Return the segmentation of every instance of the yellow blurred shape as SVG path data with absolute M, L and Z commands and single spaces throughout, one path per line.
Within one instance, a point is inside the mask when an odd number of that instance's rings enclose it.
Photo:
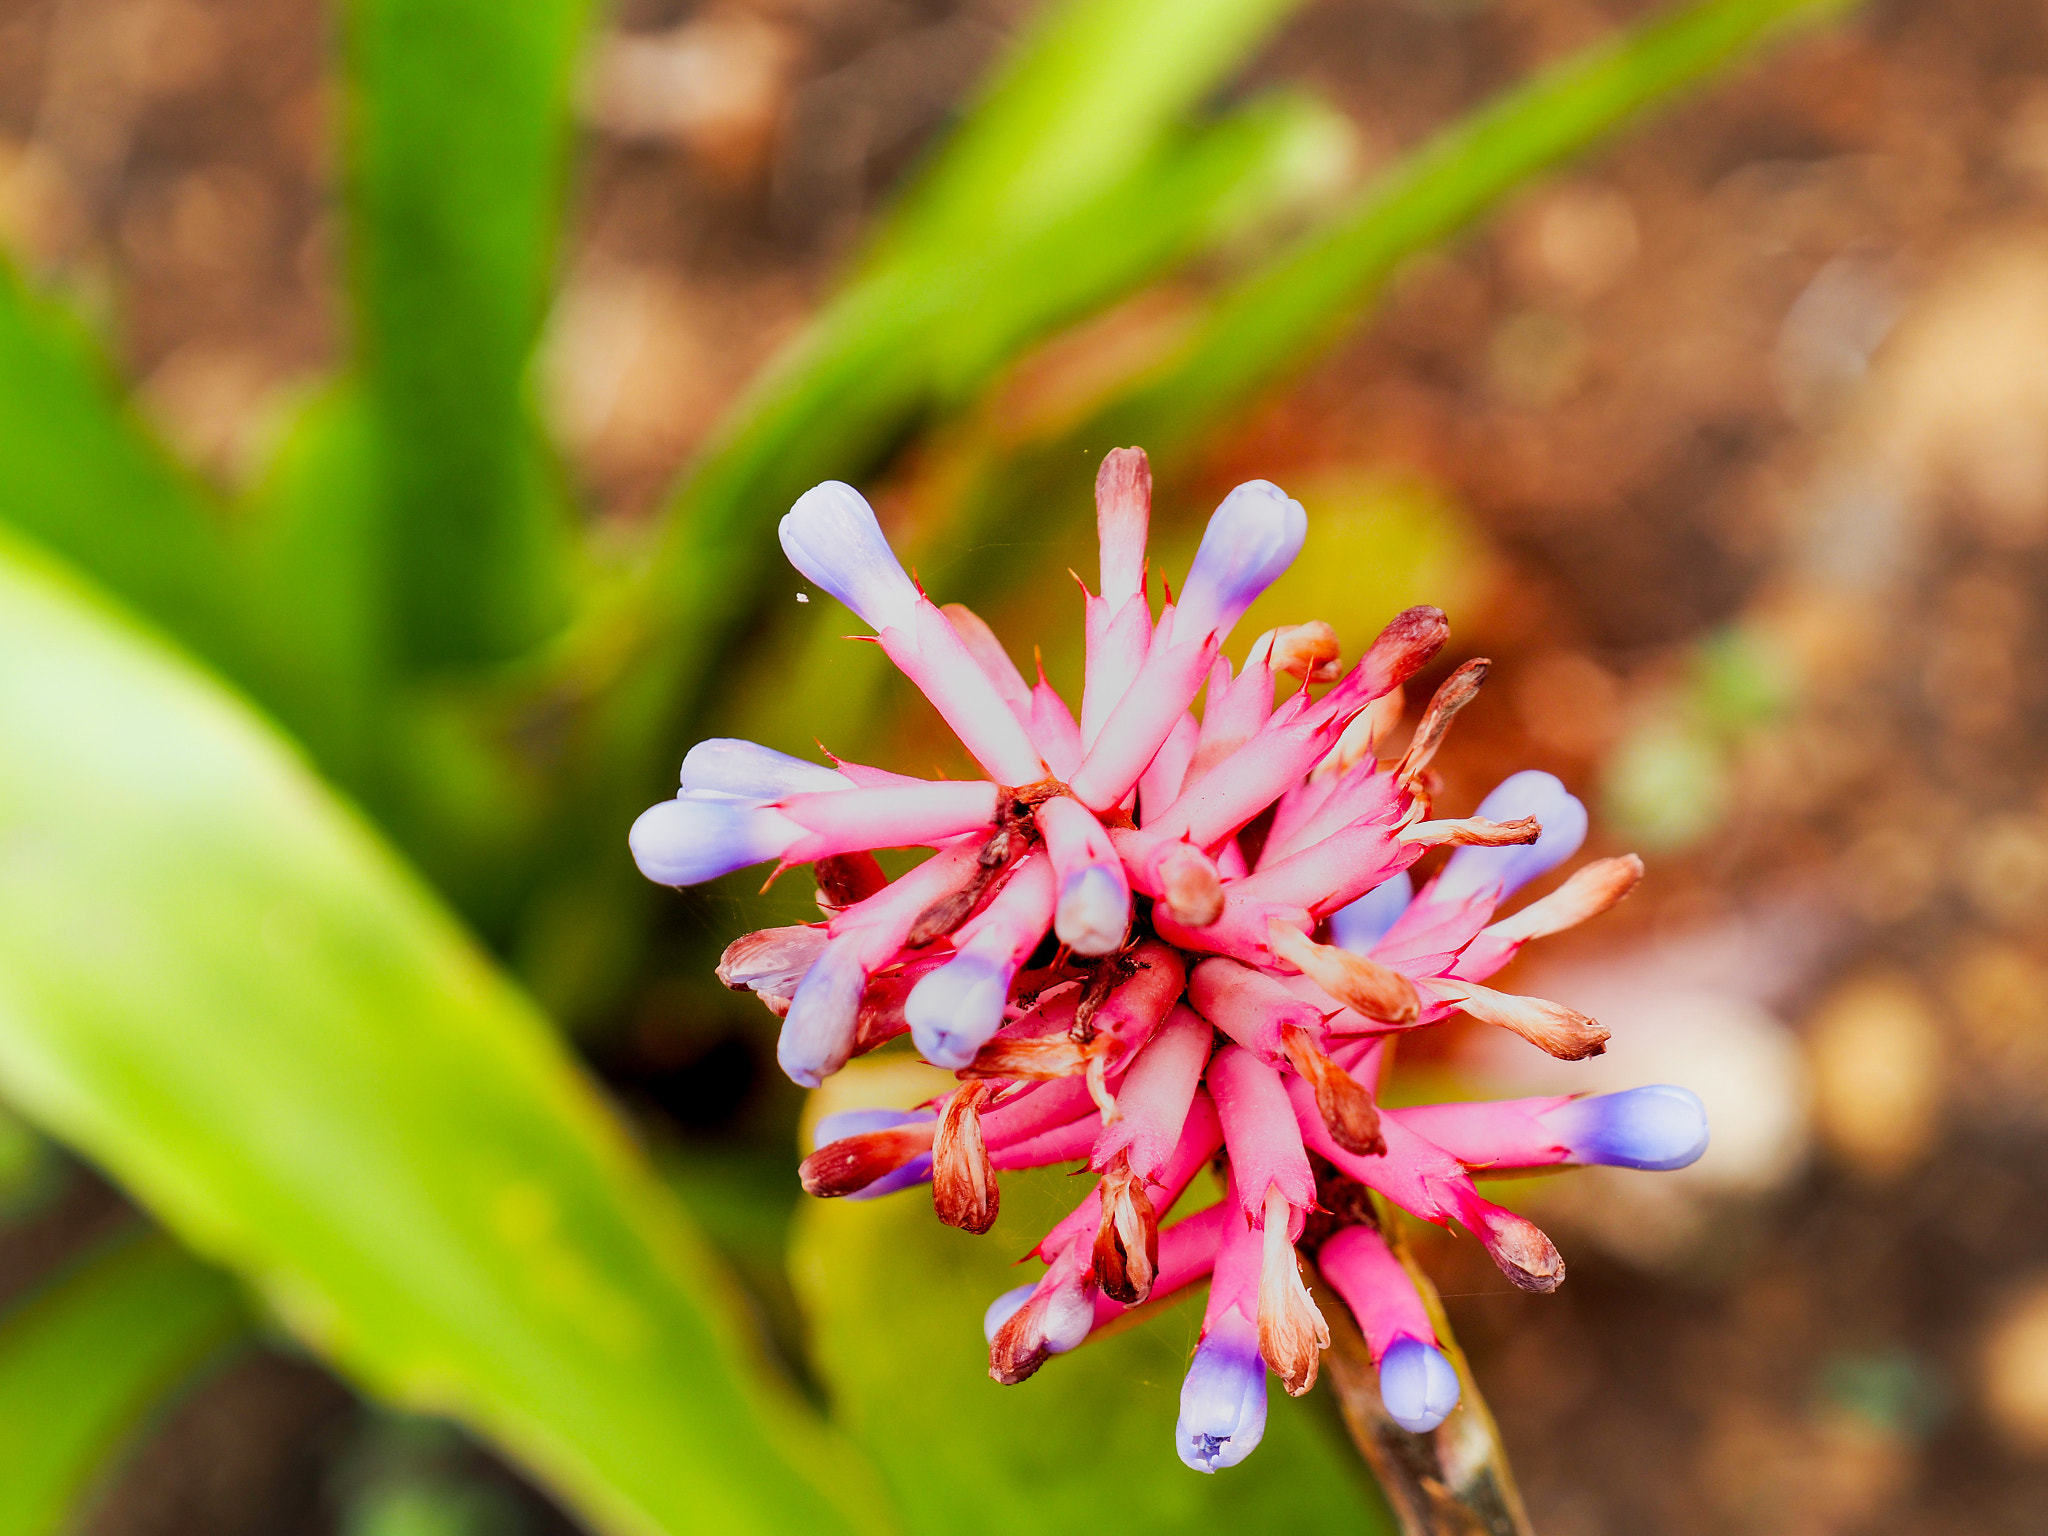
M 2002 1434 L 2021 1450 L 2048 1455 L 2048 1279 L 2037 1279 L 2033 1286 L 2010 1303 L 1986 1332 L 1981 1353 L 1982 1390 L 1987 1412 Z
M 1903 977 L 1869 976 L 1846 983 L 1825 1001 L 1813 1019 L 1808 1038 L 1818 1126 L 1831 1149 L 1858 1170 L 1881 1178 L 1902 1171 L 1926 1153 L 1936 1131 L 1945 1074 L 1941 1032 L 1919 990 Z

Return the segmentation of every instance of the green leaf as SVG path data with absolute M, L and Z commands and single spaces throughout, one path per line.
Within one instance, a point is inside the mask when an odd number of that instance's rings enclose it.
M 260 633 L 291 638 L 250 657 L 251 688 L 317 761 L 324 773 L 362 797 L 380 753 L 382 718 L 378 707 L 391 686 L 380 563 L 374 433 L 360 388 L 342 383 L 313 398 L 291 423 L 247 508 L 249 529 L 240 551 L 253 621 Z
M 293 640 L 251 657 L 252 690 L 315 759 L 324 775 L 351 794 L 457 910 L 486 934 L 499 930 L 521 896 L 520 878 L 547 781 L 516 742 L 532 696 L 512 685 L 477 687 L 476 681 L 403 677 L 391 657 L 378 566 L 374 433 L 359 386 L 349 380 L 314 398 L 297 418 L 253 498 L 244 548 L 250 609 L 261 632 Z
M 842 1421 L 869 1448 L 898 1493 L 909 1528 L 921 1536 L 1040 1536 L 1049 1531 L 1113 1531 L 1122 1536 L 1225 1531 L 1392 1532 L 1392 1527 L 1328 1415 L 1272 1386 L 1265 1440 L 1244 1463 L 1210 1477 L 1188 1469 L 1176 1457 L 1174 1435 L 1180 1384 L 1200 1328 L 1199 1293 L 1124 1333 L 1056 1358 L 1019 1387 L 1001 1387 L 989 1378 L 981 1319 L 989 1301 L 1039 1272 L 1013 1263 L 1086 1191 L 1058 1170 L 1004 1175 L 1002 1213 L 993 1232 L 977 1238 L 940 1225 L 926 1196 L 917 1190 L 870 1202 L 809 1201 L 800 1213 L 792 1270 L 813 1327 L 815 1353 Z
M 1261 222 L 1282 206 L 1305 204 L 1313 194 L 1328 192 L 1351 149 L 1350 121 L 1311 95 L 1274 92 L 1195 132 L 1178 136 L 1134 175 L 1034 233 L 956 252 L 948 259 L 939 304 L 947 324 L 923 330 L 937 392 L 960 404 L 1032 341 L 1133 288 L 1188 256 Z M 929 295 L 934 279 L 921 274 L 917 292 Z
M 92 338 L 60 302 L 31 293 L 16 272 L 0 259 L 0 518 L 62 554 L 133 606 L 217 664 L 233 666 L 245 652 L 233 561 L 205 491 L 158 449 L 125 404 L 118 384 Z
M 462 667 L 513 656 L 543 636 L 563 615 L 567 504 L 536 429 L 526 375 L 548 300 L 569 158 L 571 86 L 589 9 L 584 0 L 353 0 L 346 8 L 349 207 L 359 365 L 379 451 L 380 513 L 399 656 L 425 668 Z
M 915 248 L 919 259 L 944 261 L 1015 242 L 1063 217 L 1130 177 L 1166 141 L 1178 120 L 1239 63 L 1300 0 L 1070 0 L 1043 8 L 920 180 L 909 190 L 879 236 L 873 260 L 894 262 Z
M 863 1466 L 761 1368 L 713 1262 L 554 1033 L 385 847 L 240 703 L 60 573 L 3 544 L 0 551 L 0 886 L 0 1089 L 19 1110 L 111 1171 L 192 1247 L 249 1277 L 305 1340 L 374 1393 L 459 1418 L 494 1438 L 604 1529 L 628 1533 L 843 1531 L 879 1523 Z
M 66 1180 L 66 1161 L 53 1143 L 4 1105 L 0 1105 L 0 1228 L 19 1221 L 45 1207 L 61 1193 Z
M 0 1536 L 46 1536 L 71 1526 L 82 1500 L 130 1436 L 168 1397 L 246 1332 L 246 1315 L 236 1288 L 222 1273 L 196 1261 L 161 1234 L 137 1232 L 100 1249 L 0 1317 Z

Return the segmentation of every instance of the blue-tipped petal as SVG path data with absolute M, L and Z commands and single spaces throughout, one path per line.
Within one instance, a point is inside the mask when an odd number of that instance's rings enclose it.
M 1175 1441 L 1181 1460 L 1192 1469 L 1209 1473 L 1241 1462 L 1262 1440 L 1267 1414 L 1266 1366 L 1259 1353 L 1255 1326 L 1232 1309 L 1200 1340 L 1182 1387 Z
M 1257 479 L 1237 486 L 1225 498 L 1210 519 L 1176 607 L 1175 639 L 1192 640 L 1212 630 L 1228 630 L 1251 604 L 1297 557 L 1306 536 L 1307 520 L 1304 508 L 1273 483 Z
M 1379 1385 L 1385 1411 L 1400 1425 L 1414 1433 L 1425 1433 L 1439 1426 L 1459 1402 L 1460 1386 L 1456 1372 L 1438 1349 L 1408 1334 L 1397 1338 L 1386 1351 L 1379 1366 Z
M 1055 911 L 1054 930 L 1059 940 L 1080 956 L 1108 955 L 1121 947 L 1131 918 L 1128 893 L 1107 868 L 1090 864 L 1070 874 L 1062 888 Z
M 1000 1029 L 1010 976 L 1004 967 L 984 956 L 964 952 L 918 981 L 906 1000 L 904 1012 L 917 1048 L 929 1063 L 952 1071 L 967 1066 L 984 1043 Z
M 639 868 L 651 881 L 674 886 L 692 885 L 777 857 L 801 835 L 803 829 L 758 801 L 686 792 L 641 814 L 629 832 L 629 846 Z
M 857 1029 L 859 1005 L 868 977 L 849 949 L 829 943 L 798 984 L 778 1038 L 777 1059 L 784 1073 L 801 1086 L 815 1088 L 849 1059 Z
M 723 793 L 764 800 L 774 800 L 790 794 L 846 789 L 849 783 L 832 769 L 739 738 L 715 738 L 702 741 L 692 747 L 682 763 L 680 777 L 682 789 Z
M 1541 1117 L 1570 1149 L 1576 1162 L 1667 1172 L 1691 1165 L 1704 1153 L 1710 1140 L 1705 1106 L 1694 1092 L 1677 1085 L 1652 1085 L 1616 1093 L 1573 1100 Z
M 991 1302 L 984 1315 L 984 1332 L 986 1341 L 992 1346 L 999 1330 L 1031 1297 L 1036 1287 L 1034 1283 L 1027 1283 L 1000 1294 Z
M 1586 809 L 1553 774 L 1528 769 L 1510 776 L 1481 802 L 1476 815 L 1496 822 L 1535 815 L 1543 831 L 1533 844 L 1492 848 L 1466 847 L 1455 850 L 1438 879 L 1435 896 L 1444 900 L 1466 897 L 1498 882 L 1503 898 L 1571 858 L 1583 843 L 1589 825 Z
M 1366 955 L 1392 927 L 1413 899 L 1413 885 L 1410 876 L 1404 870 L 1330 916 L 1328 923 L 1330 942 L 1355 954 Z
M 849 484 L 828 480 L 803 494 L 779 523 L 779 538 L 789 562 L 812 583 L 837 597 L 876 630 L 907 624 L 916 606 L 917 591 L 883 534 L 867 501 Z

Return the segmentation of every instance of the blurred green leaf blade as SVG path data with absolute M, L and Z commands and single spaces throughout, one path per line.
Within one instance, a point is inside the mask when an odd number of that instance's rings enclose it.
M 1178 121 L 1246 56 L 1301 0 L 1068 0 L 1041 8 L 969 110 L 963 123 L 904 196 L 877 239 L 873 261 L 943 265 L 986 247 L 1013 244 L 1123 183 L 1165 142 Z
M 353 0 L 346 9 L 349 211 L 359 368 L 377 441 L 381 526 L 397 655 L 424 669 L 464 668 L 514 655 L 545 635 L 564 613 L 568 502 L 536 425 L 527 372 L 548 302 L 569 158 L 571 88 L 589 10 L 586 0 Z
M 3 545 L 0 552 L 0 890 L 0 1086 L 23 1111 L 115 1173 L 192 1246 L 251 1278 L 300 1334 L 375 1392 L 464 1419 L 499 1440 L 602 1527 L 621 1532 L 844 1530 L 880 1525 L 860 1462 L 761 1371 L 708 1255 L 550 1030 L 381 843 L 240 703 L 49 564 Z
M 1013 1263 L 1080 1197 L 1079 1184 L 1058 1170 L 1004 1175 L 1002 1213 L 993 1232 L 978 1238 L 940 1225 L 920 1190 L 869 1202 L 807 1201 L 800 1211 L 792 1268 L 814 1332 L 816 1356 L 839 1413 L 899 1492 L 908 1528 L 922 1536 L 1033 1536 L 1060 1529 L 1154 1536 L 1193 1531 L 1341 1531 L 1391 1534 L 1392 1526 L 1329 1417 L 1271 1384 L 1266 1438 L 1242 1464 L 1211 1477 L 1192 1471 L 1178 1460 L 1174 1439 L 1180 1384 L 1201 1326 L 1200 1290 L 1126 1332 L 1053 1359 L 1021 1386 L 1002 1387 L 989 1378 L 981 1317 L 995 1296 L 1034 1277 L 1039 1267 Z
M 224 1274 L 197 1261 L 160 1233 L 130 1234 L 91 1254 L 0 1317 L 0 1536 L 49 1536 L 72 1526 L 82 1500 L 136 1430 L 167 1399 L 246 1332 L 246 1314 L 238 1290 Z
M 1311 95 L 1278 91 L 1256 99 L 1211 124 L 1174 137 L 1133 176 L 1026 237 L 957 252 L 950 267 L 964 290 L 946 306 L 945 323 L 929 331 L 935 389 L 955 405 L 966 401 L 1031 342 L 1121 296 L 1204 248 L 1328 188 L 1324 167 L 1349 157 L 1351 132 L 1348 120 Z
M 362 391 L 353 381 L 334 386 L 308 402 L 286 429 L 262 479 L 249 496 L 248 532 L 238 549 L 255 626 L 264 634 L 295 637 L 295 644 L 268 646 L 251 657 L 252 688 L 330 777 L 363 799 L 379 744 L 379 702 L 389 683 L 377 520 L 376 439 Z
M 229 546 L 204 489 L 158 448 L 123 399 L 116 377 L 91 336 L 61 302 L 33 293 L 12 267 L 0 259 L 0 518 L 54 550 L 213 662 L 233 669 L 247 650 Z

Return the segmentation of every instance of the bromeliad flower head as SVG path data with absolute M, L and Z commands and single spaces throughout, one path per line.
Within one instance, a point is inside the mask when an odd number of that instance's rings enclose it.
M 726 951 L 718 975 L 783 1018 L 777 1059 L 795 1081 L 814 1087 L 854 1056 L 903 1035 L 961 1086 L 922 1106 L 828 1116 L 799 1172 L 812 1195 L 868 1198 L 928 1184 L 940 1219 L 982 1233 L 997 1219 L 1002 1170 L 1084 1162 L 1098 1183 L 1033 1250 L 1045 1273 L 993 1301 L 984 1320 L 992 1376 L 1014 1384 L 1131 1307 L 1208 1280 L 1205 1319 L 1182 1392 L 1177 1449 L 1205 1473 L 1242 1461 L 1264 1433 L 1269 1370 L 1295 1395 L 1315 1381 L 1333 1292 L 1367 1341 L 1389 1417 L 1420 1434 L 1456 1408 L 1460 1382 L 1407 1268 L 1376 1223 L 1374 1201 L 1474 1235 L 1513 1283 L 1542 1293 L 1565 1276 L 1558 1250 L 1532 1222 L 1483 1198 L 1473 1174 L 1590 1164 L 1673 1170 L 1699 1158 L 1708 1138 L 1701 1102 L 1683 1087 L 1383 1110 L 1375 1093 L 1397 1037 L 1462 1012 L 1570 1061 L 1600 1053 L 1608 1032 L 1572 1008 L 1485 985 L 1526 943 L 1592 918 L 1628 895 L 1642 873 L 1633 855 L 1589 862 L 1544 897 L 1500 915 L 1519 889 L 1572 859 L 1586 834 L 1585 808 L 1550 774 L 1515 773 L 1466 817 L 1436 817 L 1431 761 L 1489 664 L 1468 660 L 1437 688 L 1398 759 L 1377 754 L 1401 716 L 1401 689 L 1446 643 L 1445 615 L 1423 606 L 1399 614 L 1346 672 L 1329 625 L 1307 622 L 1259 635 L 1235 670 L 1221 650 L 1240 617 L 1301 550 L 1306 512 L 1267 481 L 1237 487 L 1213 516 L 1179 599 L 1151 609 L 1144 556 L 1152 486 L 1143 453 L 1110 453 L 1097 480 L 1101 592 L 1083 594 L 1087 671 L 1078 717 L 1045 681 L 1029 686 L 985 624 L 962 606 L 936 607 L 900 566 L 863 498 L 835 481 L 805 493 L 781 524 L 782 546 L 802 574 L 855 611 L 982 766 L 983 780 L 930 782 L 844 761 L 817 765 L 741 741 L 703 741 L 686 757 L 680 792 L 638 819 L 630 847 L 649 878 L 681 886 L 759 863 L 813 866 L 823 920 L 744 936 Z M 1222 1199 L 1169 1222 L 1204 1168 L 1221 1172 Z M 934 851 L 892 882 L 871 851 L 906 846 Z M 1409 870 L 1435 847 L 1454 851 L 1418 891 Z

